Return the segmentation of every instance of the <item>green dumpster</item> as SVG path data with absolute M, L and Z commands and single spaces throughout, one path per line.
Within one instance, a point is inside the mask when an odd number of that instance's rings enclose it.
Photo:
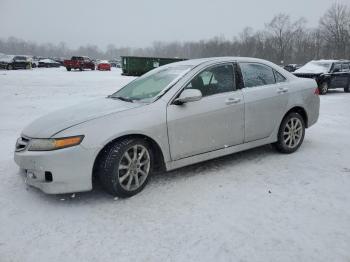
M 171 63 L 182 61 L 186 60 L 187 59 L 173 58 L 168 58 L 146 57 L 126 56 L 122 56 L 121 58 L 123 75 L 134 76 L 139 76 L 157 67 Z

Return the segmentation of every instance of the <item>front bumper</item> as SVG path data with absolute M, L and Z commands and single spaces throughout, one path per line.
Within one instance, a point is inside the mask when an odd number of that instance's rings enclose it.
M 94 160 L 94 152 L 86 149 L 81 146 L 82 145 L 53 151 L 45 151 L 39 152 L 27 151 L 15 152 L 14 159 L 19 167 L 24 170 L 26 183 L 39 189 L 48 194 L 58 194 L 88 191 L 92 189 L 92 172 Z M 47 179 L 51 177 L 53 179 Z

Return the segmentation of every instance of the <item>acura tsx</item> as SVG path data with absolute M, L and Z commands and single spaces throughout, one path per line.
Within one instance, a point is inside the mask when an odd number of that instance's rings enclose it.
M 93 178 L 97 177 L 107 192 L 118 197 L 129 197 L 143 190 L 152 172 L 167 171 L 266 144 L 273 144 L 278 151 L 288 154 L 296 151 L 302 144 L 306 129 L 316 123 L 318 119 L 320 105 L 317 84 L 313 79 L 298 78 L 273 63 L 261 59 L 234 57 L 221 57 L 182 61 L 157 68 L 136 79 L 108 97 L 81 104 L 51 113 L 38 119 L 25 128 L 17 141 L 14 156 L 15 161 L 24 172 L 26 183 L 50 194 L 70 193 L 92 190 Z

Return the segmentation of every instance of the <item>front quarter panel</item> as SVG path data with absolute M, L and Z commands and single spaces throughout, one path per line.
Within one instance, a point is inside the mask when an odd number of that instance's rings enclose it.
M 112 114 L 96 119 L 83 123 L 63 131 L 55 135 L 54 137 L 62 137 L 78 135 L 85 135 L 84 139 L 81 145 L 86 148 L 95 150 L 95 158 L 102 148 L 111 141 L 122 136 L 135 134 L 148 136 L 158 144 L 162 150 L 165 161 L 170 161 L 169 152 L 166 123 L 166 102 L 159 100 L 153 103 L 122 112 Z

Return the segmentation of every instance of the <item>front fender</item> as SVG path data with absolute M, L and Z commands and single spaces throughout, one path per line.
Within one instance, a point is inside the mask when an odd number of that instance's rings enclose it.
M 166 104 L 161 100 L 147 106 L 109 115 L 86 122 L 59 132 L 53 137 L 62 137 L 76 135 L 84 135 L 85 137 L 81 145 L 85 148 L 95 150 L 96 156 L 101 149 L 110 142 L 120 137 L 128 135 L 141 135 L 149 137 L 158 144 L 162 152 L 165 162 L 170 161 L 169 147 L 168 140 L 166 120 Z

